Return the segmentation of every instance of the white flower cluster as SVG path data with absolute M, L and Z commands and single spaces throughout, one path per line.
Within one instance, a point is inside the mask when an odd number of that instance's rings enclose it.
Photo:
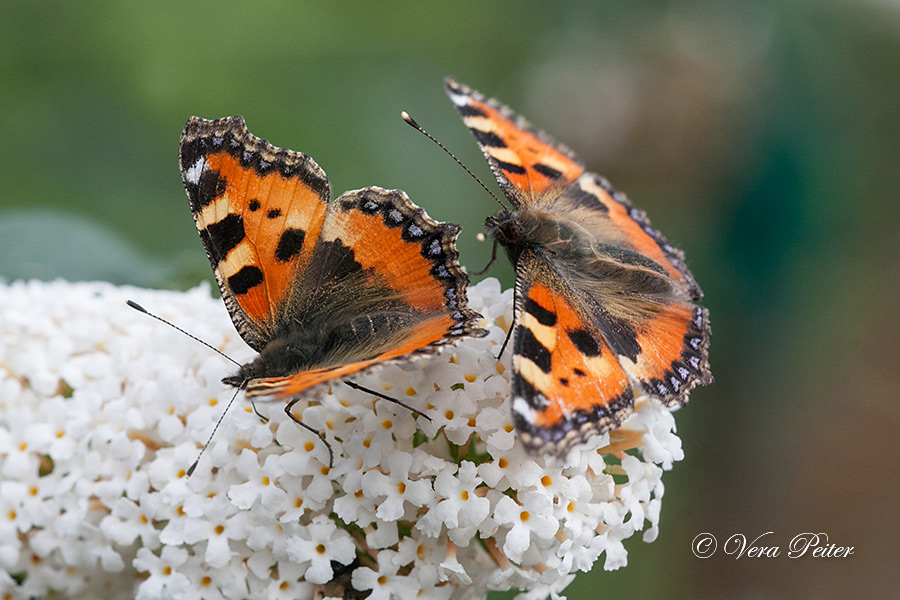
M 606 570 L 627 564 L 622 540 L 642 529 L 645 542 L 656 538 L 663 486 L 660 474 L 683 456 L 671 413 L 645 400 L 621 429 L 597 439 L 591 449 L 571 453 L 566 462 L 526 455 L 515 437 L 509 406 L 509 352 L 499 363 L 494 359 L 511 320 L 511 293 L 491 278 L 469 289 L 469 304 L 483 315 L 489 337 L 465 340 L 437 356 L 401 365 L 388 365 L 354 381 L 425 411 L 432 421 L 336 381 L 318 402 L 299 402 L 294 411 L 308 426 L 325 431 L 336 454 L 331 470 L 324 444 L 285 417 L 282 403 L 256 403 L 266 422 L 241 398 L 224 419 L 191 478 L 183 477 L 234 393 L 219 382 L 233 368 L 217 354 L 125 305 L 130 297 L 242 361 L 254 355 L 235 333 L 221 301 L 212 298 L 206 285 L 184 293 L 61 282 L 0 284 L 0 596 L 15 598 L 62 596 L 70 598 L 285 598 L 342 597 L 344 590 L 371 591 L 370 600 L 483 598 L 489 590 L 521 589 L 523 599 L 557 598 L 578 571 L 587 571 L 603 555 Z

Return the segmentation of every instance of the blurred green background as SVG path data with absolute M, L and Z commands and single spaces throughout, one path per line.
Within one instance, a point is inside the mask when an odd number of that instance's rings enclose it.
M 644 209 L 672 243 L 682 248 L 705 293 L 714 328 L 711 356 L 716 386 L 697 390 L 677 419 L 687 458 L 666 476 L 660 539 L 650 545 L 631 539 L 628 568 L 580 575 L 566 593 L 571 598 L 685 598 L 884 597 L 896 587 L 900 366 L 900 3 L 890 0 L 610 2 L 218 2 L 34 2 L 2 0 L 0 7 L 0 277 L 94 279 L 180 289 L 212 278 L 182 190 L 177 164 L 177 142 L 186 117 L 244 114 L 250 130 L 276 144 L 307 152 L 327 171 L 335 193 L 370 185 L 402 188 L 434 218 L 461 223 L 461 261 L 474 271 L 484 266 L 491 250 L 473 239 L 496 204 L 440 151 L 398 119 L 405 109 L 493 187 L 488 167 L 441 89 L 445 74 L 501 99 L 569 146 Z M 705 530 L 719 537 L 773 533 L 766 540 L 784 547 L 778 559 L 694 558 L 690 540 Z M 785 548 L 794 534 L 812 531 L 856 550 L 850 559 L 788 559 Z M 491 273 L 511 285 L 511 270 L 503 260 Z

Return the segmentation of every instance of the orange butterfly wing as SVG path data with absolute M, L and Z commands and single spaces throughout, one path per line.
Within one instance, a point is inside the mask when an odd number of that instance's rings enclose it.
M 578 315 L 572 303 L 547 284 L 547 277 L 538 277 L 545 281 L 528 283 L 524 303 L 518 307 L 513 346 L 513 376 L 512 389 L 514 421 L 524 444 L 531 450 L 547 450 L 555 454 L 561 454 L 574 444 L 598 433 L 617 427 L 633 408 L 634 397 L 628 376 L 601 335 Z
M 259 351 L 276 331 L 276 316 L 282 312 L 295 275 L 308 262 L 325 217 L 330 193 L 329 184 L 324 172 L 309 155 L 275 147 L 249 132 L 241 116 L 209 121 L 194 117 L 186 123 L 180 146 L 182 179 L 190 201 L 192 213 L 224 299 L 237 329 L 250 346 Z
M 447 77 L 445 81 L 445 90 L 459 112 L 465 124 L 476 139 L 495 176 L 504 192 L 516 206 L 533 202 L 554 188 L 571 184 L 584 170 L 583 165 L 568 148 L 554 142 L 545 134 L 535 129 L 523 118 L 506 107 Z

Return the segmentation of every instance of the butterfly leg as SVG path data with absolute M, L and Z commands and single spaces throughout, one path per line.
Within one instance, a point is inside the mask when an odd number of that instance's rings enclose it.
M 297 396 L 289 401 L 285 406 L 285 412 L 293 421 L 318 437 L 327 448 L 329 455 L 329 469 L 333 467 L 333 451 L 331 446 L 325 437 L 324 431 L 321 432 L 316 430 L 304 423 L 297 417 L 293 414 L 292 409 L 295 404 L 303 397 L 301 396 Z
M 510 327 L 506 334 L 505 338 L 500 351 L 495 360 L 500 360 L 511 337 L 514 327 L 514 322 Z
M 429 416 L 415 408 L 400 401 L 375 391 L 364 387 L 349 381 L 344 381 L 345 384 L 354 389 L 368 393 L 389 401 L 401 406 L 414 413 L 430 421 L 432 420 Z
M 520 285 L 521 277 L 517 276 L 514 284 L 513 293 L 513 321 L 510 325 L 500 351 L 496 358 L 498 361 L 501 359 L 506 347 L 510 340 L 516 324 L 517 312 L 516 307 L 519 306 L 518 299 L 520 296 Z M 515 270 L 518 274 L 518 269 Z
M 251 400 L 250 402 L 254 413 L 258 416 L 263 423 L 268 423 L 269 419 L 265 416 L 260 413 L 257 408 L 255 402 Z
M 494 239 L 492 249 L 492 254 L 490 259 L 488 263 L 482 270 L 478 271 L 474 271 L 469 273 L 470 275 L 479 276 L 485 274 L 494 263 L 496 260 L 496 256 L 498 244 L 498 240 Z

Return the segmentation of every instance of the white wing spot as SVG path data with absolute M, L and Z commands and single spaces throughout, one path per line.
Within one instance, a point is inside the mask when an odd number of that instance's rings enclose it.
M 205 167 L 206 162 L 204 157 L 200 157 L 194 164 L 185 171 L 185 180 L 192 185 L 198 185 L 200 177 Z
M 532 424 L 536 422 L 537 411 L 534 410 L 523 397 L 514 397 L 512 405 L 512 411 L 522 416 L 527 422 Z
M 460 95 L 454 93 L 450 93 L 450 98 L 453 103 L 458 106 L 464 106 L 468 104 L 468 99 L 466 96 Z

